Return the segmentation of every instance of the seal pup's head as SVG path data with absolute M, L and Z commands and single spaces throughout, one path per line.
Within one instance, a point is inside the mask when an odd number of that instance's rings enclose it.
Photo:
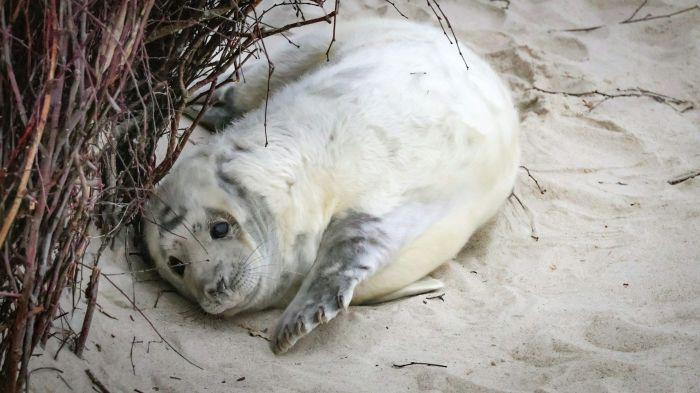
M 236 185 L 232 179 L 222 178 L 221 164 L 212 152 L 206 150 L 207 146 L 199 146 L 198 151 L 182 161 L 165 177 L 146 207 L 142 220 L 145 247 L 161 276 L 171 283 L 179 292 L 197 302 L 206 313 L 231 315 L 245 310 L 256 309 L 272 275 L 268 270 L 271 265 L 265 256 L 267 223 L 259 215 L 259 207 L 250 205 L 244 188 Z

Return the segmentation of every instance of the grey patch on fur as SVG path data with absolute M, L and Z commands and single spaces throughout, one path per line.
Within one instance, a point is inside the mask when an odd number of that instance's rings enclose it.
M 223 169 L 226 159 L 222 157 L 218 157 L 216 164 L 216 175 L 219 187 L 235 199 L 245 210 L 250 215 L 245 221 L 241 221 L 241 217 L 236 217 L 243 229 L 252 236 L 255 241 L 259 244 L 264 244 L 264 248 L 271 252 L 277 249 L 277 239 L 275 231 L 275 220 L 265 199 L 262 195 L 252 192 L 244 186 L 236 179 L 226 174 Z
M 304 232 L 300 234 L 296 235 L 292 248 L 295 256 L 296 256 L 298 264 L 298 270 L 304 271 L 308 271 L 313 263 L 316 256 L 314 253 L 315 249 L 314 245 L 310 236 Z
M 162 229 L 166 231 L 172 231 L 176 228 L 184 221 L 185 217 L 184 215 L 179 215 L 179 214 L 166 221 L 161 222 Z
M 333 318 L 350 303 L 355 286 L 361 281 L 380 267 L 389 257 L 389 238 L 381 228 L 382 220 L 369 214 L 353 211 L 349 211 L 332 218 L 325 231 L 312 269 L 305 279 L 295 298 L 285 311 L 273 334 L 271 344 L 275 352 L 283 352 L 301 337 L 318 325 Z
M 248 152 L 251 150 L 250 147 L 244 146 L 238 142 L 234 142 L 234 148 L 236 151 L 243 152 Z
M 186 210 L 181 210 L 178 212 L 174 211 L 171 207 L 166 205 L 161 211 L 159 220 L 158 225 L 162 234 L 162 231 L 171 232 L 181 224 L 185 219 L 187 212 Z
M 358 256 L 367 252 L 368 248 L 381 248 L 385 247 L 386 234 L 380 228 L 381 220 L 377 217 L 364 213 L 350 211 L 342 215 L 333 218 L 324 232 L 319 249 L 316 263 L 320 262 L 326 264 L 332 262 L 340 265 L 340 271 L 349 272 L 358 266 Z M 319 258 L 324 258 L 324 261 Z
M 328 80 L 336 81 L 346 79 L 353 81 L 372 72 L 373 68 L 368 66 L 360 67 L 355 67 L 342 69 L 331 76 Z
M 381 128 L 377 127 L 372 128 L 378 140 L 385 148 L 389 157 L 394 158 L 399 150 L 402 148 L 402 143 L 400 139 L 389 136 L 385 130 Z

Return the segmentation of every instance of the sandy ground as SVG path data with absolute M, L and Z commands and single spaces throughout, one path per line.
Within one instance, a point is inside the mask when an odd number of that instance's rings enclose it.
M 61 370 L 39 369 L 30 376 L 32 392 L 92 392 L 87 369 L 112 392 L 306 392 L 700 392 L 700 176 L 671 186 L 668 181 L 700 168 L 700 8 L 669 17 L 622 24 L 642 2 L 597 0 L 545 2 L 443 0 L 441 4 L 462 40 L 486 57 L 510 84 L 521 113 L 523 161 L 534 179 L 523 168 L 515 190 L 522 205 L 512 197 L 492 223 L 478 232 L 461 254 L 433 274 L 447 283 L 442 298 L 415 297 L 372 307 L 357 307 L 310 335 L 284 356 L 274 356 L 263 337 L 281 311 L 275 310 L 225 321 L 204 316 L 149 272 L 129 276 L 123 241 L 100 262 L 103 270 L 138 306 L 172 347 L 160 338 L 136 309 L 107 280 L 102 278 L 99 305 L 83 359 L 78 359 L 66 348 L 53 360 L 61 342 L 53 338 L 33 361 L 32 368 L 55 367 Z M 379 1 L 343 1 L 343 18 L 370 15 L 401 18 L 391 6 Z M 695 5 L 693 1 L 651 0 L 634 18 L 673 13 Z M 411 19 L 436 23 L 424 1 L 396 1 L 398 7 Z M 392 365 L 423 361 L 444 366 L 412 365 L 397 369 Z M 587 32 L 564 30 L 600 26 Z M 134 270 L 145 268 L 132 260 Z M 200 367 L 186 362 L 175 350 Z

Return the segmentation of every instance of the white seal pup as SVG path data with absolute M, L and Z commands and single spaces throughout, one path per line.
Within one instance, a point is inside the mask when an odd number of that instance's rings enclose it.
M 409 287 L 458 253 L 476 228 L 492 217 L 512 191 L 519 159 L 518 118 L 508 91 L 492 69 L 472 51 L 462 49 L 469 69 L 440 30 L 408 21 L 373 20 L 338 24 L 337 38 L 326 61 L 329 36 L 313 33 L 294 39 L 300 48 L 290 46 L 276 55 L 265 129 L 266 64 L 245 74 L 245 82 L 221 95 L 233 109 L 244 114 L 178 164 L 160 185 L 145 215 L 144 232 L 147 248 L 163 277 L 208 313 L 229 315 L 272 307 L 287 307 L 271 335 L 271 347 L 277 353 L 284 352 L 318 325 L 329 321 L 349 305 L 381 299 L 393 293 L 411 294 L 422 290 Z M 265 130 L 270 140 L 265 147 Z

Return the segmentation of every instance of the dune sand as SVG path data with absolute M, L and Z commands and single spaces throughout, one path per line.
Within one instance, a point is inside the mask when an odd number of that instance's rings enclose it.
M 599 0 L 546 2 L 444 0 L 440 2 L 462 41 L 487 58 L 509 83 L 522 117 L 523 164 L 530 172 L 522 170 L 515 189 L 520 202 L 512 197 L 493 221 L 478 232 L 458 257 L 433 273 L 447 284 L 439 299 L 426 295 L 375 306 L 356 307 L 310 335 L 284 356 L 274 356 L 263 337 L 280 313 L 279 309 L 228 320 L 205 317 L 149 271 L 129 276 L 123 240 L 100 262 L 104 272 L 136 303 L 172 348 L 161 339 L 128 300 L 103 277 L 97 311 L 82 361 L 65 348 L 53 359 L 60 345 L 58 334 L 32 362 L 31 368 L 54 367 L 62 370 L 40 369 L 31 374 L 30 389 L 37 392 L 92 392 L 87 369 L 112 392 L 410 392 L 700 392 L 700 176 L 671 185 L 668 181 L 700 169 L 700 10 L 694 0 L 650 0 L 631 20 L 696 8 L 673 16 L 622 24 L 643 1 L 611 1 Z M 388 18 L 402 17 L 385 1 L 343 1 L 343 18 L 379 15 Z M 437 23 L 424 1 L 396 1 L 398 8 L 413 20 Z M 79 310 L 73 320 L 66 315 L 60 323 L 80 323 Z M 393 366 L 420 361 L 442 366 L 419 365 Z M 132 260 L 135 270 L 147 268 Z M 175 350 L 200 367 L 189 364 Z M 585 31 L 565 31 L 599 26 Z

